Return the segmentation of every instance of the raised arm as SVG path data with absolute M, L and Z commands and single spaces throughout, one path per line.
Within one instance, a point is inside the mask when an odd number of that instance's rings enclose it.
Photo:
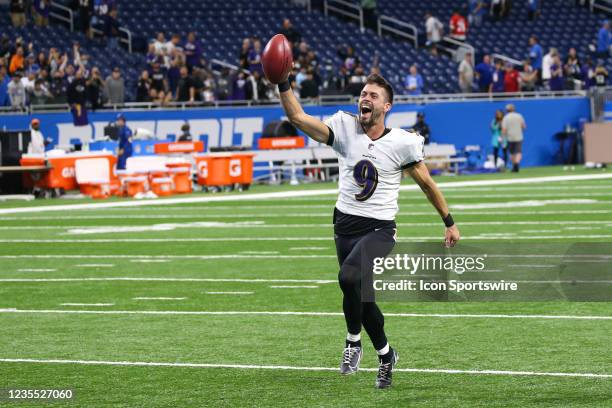
M 320 120 L 305 113 L 302 107 L 287 83 L 283 83 L 279 85 L 280 97 L 283 108 L 290 122 L 305 133 L 311 138 L 317 142 L 326 143 L 328 142 L 330 129 Z
M 445 236 L 445 243 L 447 247 L 453 247 L 460 238 L 460 234 L 458 228 L 454 223 L 451 216 L 445 199 L 442 193 L 437 186 L 435 182 L 431 177 L 427 168 L 424 162 L 420 162 L 408 168 L 408 173 L 425 194 L 428 199 L 442 218 L 446 227 Z

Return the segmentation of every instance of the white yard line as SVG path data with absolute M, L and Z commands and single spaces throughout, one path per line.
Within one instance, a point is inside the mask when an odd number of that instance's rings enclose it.
M 73 266 L 76 266 L 74 267 L 89 268 L 110 268 L 116 266 L 113 264 L 78 264 Z
M 281 214 L 275 213 L 259 213 L 255 214 L 251 213 L 215 214 L 154 214 L 146 215 L 142 214 L 126 215 L 115 215 L 111 214 L 103 215 L 84 215 L 62 216 L 30 216 L 0 217 L 0 221 L 46 221 L 69 220 L 108 220 L 143 219 L 149 220 L 156 219 L 201 219 L 220 218 L 237 219 L 246 218 L 250 219 L 259 218 L 331 218 L 332 205 L 330 205 L 328 211 L 314 213 L 294 212 L 290 212 Z M 518 211 L 510 210 L 476 211 L 471 210 L 467 211 L 457 211 L 455 214 L 466 215 L 568 215 L 601 214 L 611 214 L 612 210 L 540 210 Z M 396 216 L 411 216 L 420 215 L 438 217 L 433 209 L 429 211 L 401 211 Z M 71 227 L 63 227 L 67 229 Z
M 337 194 L 337 189 L 328 189 L 304 190 L 268 193 L 236 194 L 217 196 L 207 195 L 203 197 L 170 198 L 147 201 L 126 201 L 102 203 L 96 203 L 31 207 L 8 208 L 0 209 L 0 214 L 10 214 L 31 212 L 35 213 L 59 211 L 69 211 L 87 209 L 95 209 L 125 207 L 135 207 L 198 203 L 239 201 L 301 197 L 305 197 Z M 440 188 L 457 187 L 496 186 L 522 184 L 531 184 L 569 181 L 592 180 L 611 179 L 612 174 L 598 174 L 553 176 L 521 178 L 514 178 L 491 180 L 483 180 L 437 183 Z M 414 191 L 420 188 L 416 185 L 404 185 L 400 187 L 400 191 Z
M 292 247 L 288 249 L 291 251 L 310 251 L 315 250 L 313 251 L 320 250 L 328 250 L 331 248 L 329 247 L 314 247 L 310 246 L 312 247 Z
M 87 307 L 91 306 L 96 307 L 101 307 L 112 306 L 115 304 L 113 303 L 62 303 L 59 305 L 64 306 L 74 306 Z
M 215 363 L 193 363 L 159 362 L 119 361 L 85 360 L 53 359 L 0 358 L 0 362 L 7 363 L 57 364 L 112 366 L 162 367 L 208 368 L 218 368 L 233 369 L 310 371 L 327 371 L 334 372 L 338 371 L 338 367 L 323 367 L 301 366 L 277 365 L 257 365 L 237 364 Z M 394 372 L 414 373 L 488 375 L 517 376 L 573 377 L 584 378 L 612 378 L 612 374 L 596 373 L 554 372 L 521 371 L 499 370 L 478 370 L 456 369 L 421 368 L 395 368 Z M 360 371 L 373 372 L 379 370 L 376 368 L 369 368 L 361 367 Z
M 27 309 L 6 308 L 0 310 L 0 314 L 80 314 L 125 315 L 193 315 L 197 316 L 218 315 L 247 316 L 253 315 L 268 316 L 302 316 L 325 317 L 336 317 L 345 316 L 340 312 L 311 312 L 289 311 L 182 311 L 138 310 L 81 310 Z M 420 313 L 385 313 L 385 316 L 393 317 L 416 318 L 457 318 L 522 319 L 540 319 L 547 320 L 551 319 L 568 320 L 612 320 L 612 316 L 572 315 L 540 315 L 518 314 L 442 314 Z
M 163 263 L 170 262 L 170 260 L 166 259 L 133 259 L 135 260 L 130 260 L 130 262 L 139 263 Z
M 152 243 L 189 242 L 251 242 L 258 241 L 262 242 L 273 241 L 331 241 L 331 237 L 326 236 L 324 237 L 228 237 L 194 238 L 120 238 L 78 239 L 0 239 L 0 243 L 54 243 L 68 244 L 73 243 L 77 244 L 86 243 L 118 243 L 122 242 L 127 243 Z M 517 233 L 493 233 L 493 235 L 462 236 L 462 241 L 471 240 L 501 240 L 499 239 L 534 240 L 559 239 L 561 240 L 580 239 L 608 239 L 612 238 L 612 234 L 557 235 L 515 236 Z M 396 241 L 401 242 L 442 241 L 444 237 L 438 236 L 400 237 Z M 228 255 L 228 257 L 264 257 L 269 256 L 283 258 L 283 255 L 260 254 L 256 253 L 248 254 L 241 253 L 233 255 Z
M 578 220 L 566 221 L 553 220 L 541 221 L 509 221 L 461 221 L 461 226 L 510 225 L 567 225 L 569 221 L 574 225 L 590 225 L 582 227 L 576 226 L 575 227 L 569 226 L 563 228 L 571 230 L 585 229 L 583 230 L 595 229 L 599 229 L 603 223 L 611 223 L 612 220 Z M 297 223 L 285 224 L 273 224 L 261 222 L 255 222 L 253 223 L 244 223 L 240 224 L 240 229 L 281 228 L 279 229 L 294 228 L 332 228 L 333 223 L 321 223 L 303 224 Z M 0 226 L 0 230 L 45 230 L 92 229 L 102 228 L 98 226 L 92 226 L 80 225 L 78 226 Z M 396 223 L 400 227 L 440 226 L 440 221 L 434 222 L 412 222 Z M 108 233 L 113 232 L 123 226 L 115 225 L 103 226 L 109 229 Z M 202 228 L 192 223 L 185 223 L 180 228 Z M 612 227 L 612 224 L 607 224 L 606 227 Z M 306 247 L 309 248 L 318 248 L 316 247 Z M 331 208 L 327 205 L 326 208 Z
M 38 268 L 40 269 L 33 268 L 29 268 L 27 269 L 19 269 L 16 271 L 21 272 L 54 272 L 58 270 L 56 269 L 50 269 Z
M 188 299 L 185 297 L 134 297 L 133 300 L 183 300 Z
M 319 288 L 319 286 L 309 285 L 271 285 L 270 288 L 277 289 L 290 289 L 303 288 L 310 289 Z
M 251 279 L 245 278 L 185 278 L 163 277 L 92 277 L 90 278 L 1 278 L 0 282 L 89 282 L 129 281 L 136 282 L 224 282 L 247 283 L 313 283 L 320 284 L 337 283 L 337 280 L 295 279 L 263 279 L 255 278 Z
M 203 293 L 211 295 L 250 295 L 255 293 L 251 291 L 208 291 Z

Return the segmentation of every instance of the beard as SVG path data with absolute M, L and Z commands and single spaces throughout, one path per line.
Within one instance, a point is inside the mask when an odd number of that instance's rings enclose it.
M 367 130 L 368 129 L 372 127 L 378 120 L 381 114 L 381 112 L 375 109 L 373 109 L 370 113 L 365 115 L 365 117 L 364 118 L 364 114 L 360 112 L 359 117 L 360 124 L 361 124 L 363 128 Z

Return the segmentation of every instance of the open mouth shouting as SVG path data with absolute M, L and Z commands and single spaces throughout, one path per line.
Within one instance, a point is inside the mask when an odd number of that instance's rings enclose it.
M 362 103 L 360 106 L 360 115 L 362 120 L 366 120 L 370 118 L 373 110 L 373 106 L 367 103 Z

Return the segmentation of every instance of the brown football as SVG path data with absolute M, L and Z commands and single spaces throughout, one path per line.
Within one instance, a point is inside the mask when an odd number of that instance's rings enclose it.
M 292 67 L 293 58 L 292 57 L 292 49 L 290 44 L 286 37 L 282 34 L 277 34 L 270 39 L 263 51 L 262 58 L 262 63 L 265 76 L 272 83 L 277 84 L 287 79 Z

